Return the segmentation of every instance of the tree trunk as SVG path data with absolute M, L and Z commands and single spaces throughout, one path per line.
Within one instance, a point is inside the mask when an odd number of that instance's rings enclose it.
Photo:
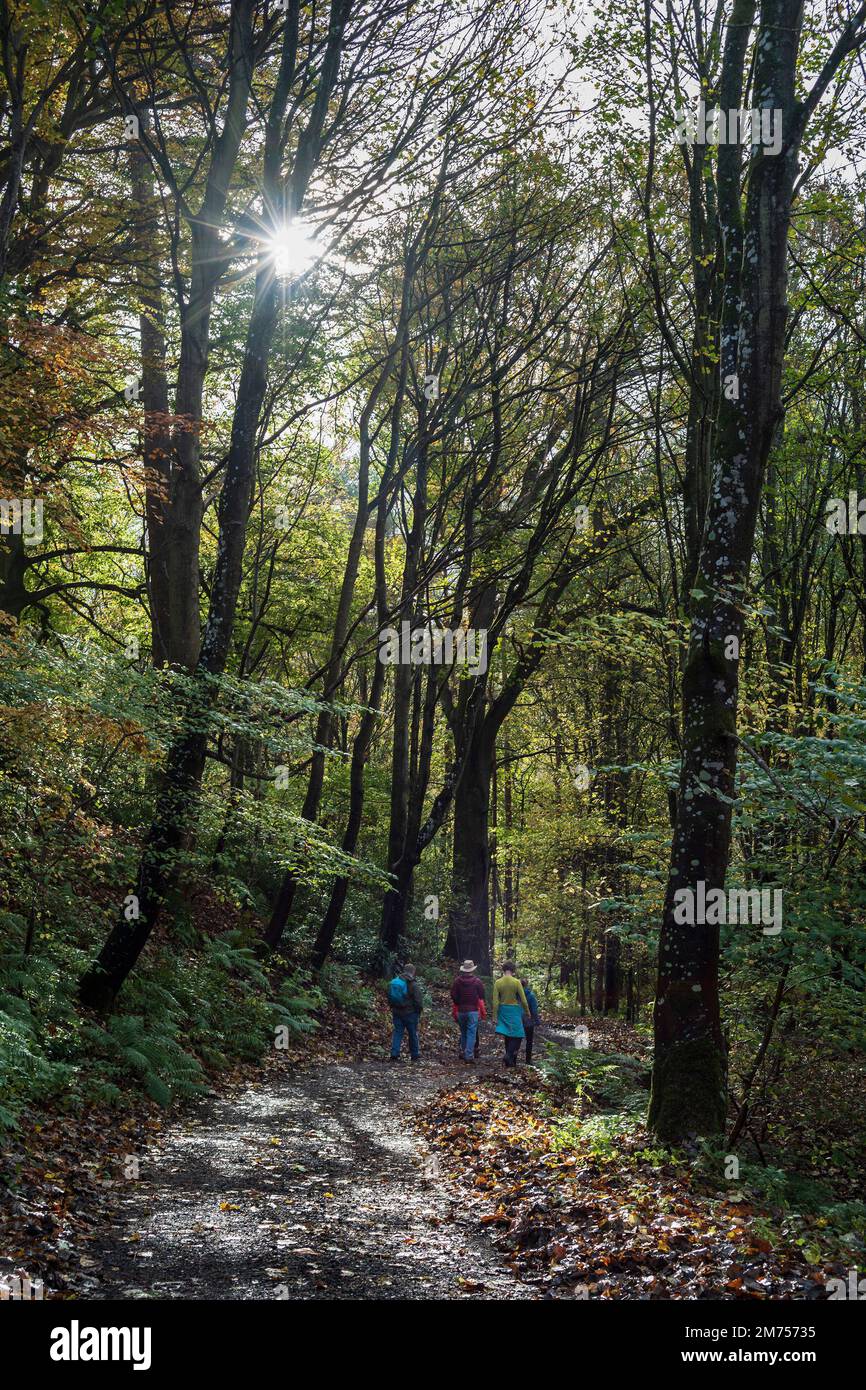
M 491 777 L 490 804 L 490 831 L 491 883 L 489 913 L 488 945 L 491 958 L 494 958 L 497 929 L 496 913 L 499 890 L 498 854 L 497 845 L 498 804 L 497 765 L 494 756 Z
M 413 857 L 414 841 L 410 844 L 410 791 L 411 769 L 410 747 L 413 686 L 420 668 L 399 661 L 394 668 L 394 695 L 391 767 L 391 787 L 387 868 L 396 881 L 384 896 L 379 936 L 386 952 L 394 952 L 405 929 L 408 891 L 417 859 Z M 407 539 L 398 616 L 411 622 L 415 607 L 415 592 L 423 551 L 427 513 L 428 467 L 425 406 L 422 402 L 419 406 L 417 459 L 413 502 L 412 525 Z
M 350 805 L 341 848 L 345 853 L 354 855 L 362 822 L 364 798 L 364 774 L 377 722 L 385 685 L 386 669 L 383 663 L 376 660 L 371 689 L 365 702 L 366 707 L 353 748 L 350 771 Z M 329 955 L 339 923 L 348 890 L 349 878 L 342 874 L 334 882 L 326 911 L 318 931 L 312 954 L 312 964 L 315 969 L 321 969 Z M 387 602 L 387 589 L 384 554 L 385 532 L 388 510 L 384 488 L 381 488 L 377 514 L 375 548 L 376 592 L 377 615 L 380 631 L 385 621 Z
M 346 560 L 324 682 L 323 699 L 330 700 L 339 688 L 359 569 L 371 508 L 369 497 L 371 442 L 370 425 L 374 411 L 399 355 L 401 362 L 395 402 L 391 414 L 391 444 L 387 469 L 380 485 L 380 495 L 384 492 L 387 478 L 392 471 L 396 457 L 408 362 L 406 340 L 411 304 L 411 284 L 415 266 L 414 259 L 410 254 L 405 262 L 400 317 L 394 342 L 365 405 L 359 424 L 359 469 L 356 513 Z M 301 816 L 311 822 L 317 820 L 324 781 L 326 750 L 332 738 L 332 715 L 326 708 L 318 716 L 310 773 Z M 272 947 L 278 946 L 293 906 L 297 885 L 297 876 L 291 869 L 283 878 L 264 939 Z M 384 611 L 381 601 L 378 606 L 380 623 L 384 623 Z
M 615 932 L 609 930 L 605 935 L 605 944 L 603 1011 L 605 1015 L 617 1014 L 619 1009 L 621 986 L 621 941 Z
M 444 954 L 459 960 L 473 958 L 480 974 L 489 974 L 491 965 L 488 927 L 489 919 L 488 889 L 490 862 L 489 831 L 489 799 L 495 746 L 491 747 L 489 737 L 480 731 L 474 739 L 454 802 L 454 837 L 451 904 L 449 914 L 449 925 Z
M 362 822 L 364 798 L 364 775 L 373 735 L 377 722 L 385 677 L 385 667 L 377 662 L 367 710 L 362 719 L 360 729 L 353 746 L 350 771 L 350 800 L 348 816 L 342 842 L 342 851 L 354 855 Z M 319 928 L 312 952 L 311 963 L 315 969 L 321 969 L 329 954 L 339 923 L 348 889 L 349 879 L 343 874 L 334 882 L 326 911 Z
M 21 614 L 30 602 L 30 596 L 25 585 L 25 576 L 31 563 L 22 535 L 10 532 L 0 538 L 0 610 L 16 621 L 20 619 Z
M 719 927 L 708 923 L 680 924 L 673 918 L 680 890 L 694 890 L 701 880 L 709 890 L 724 887 L 731 842 L 731 800 L 735 794 L 739 651 L 743 627 L 743 596 L 748 579 L 765 466 L 781 411 L 781 381 L 787 312 L 787 242 L 799 142 L 808 109 L 794 101 L 794 78 L 800 34 L 801 0 L 764 0 L 756 45 L 754 89 L 764 105 L 781 112 L 783 148 L 775 157 L 753 146 L 744 220 L 741 207 L 739 146 L 719 146 L 717 179 L 725 258 L 721 374 L 738 378 L 739 400 L 721 399 L 711 487 L 700 558 L 689 646 L 683 678 L 683 753 L 671 860 L 660 940 L 655 1012 L 655 1056 L 649 1123 L 662 1140 L 675 1143 L 724 1131 L 726 1115 L 726 1054 L 719 1009 Z M 727 33 L 720 100 L 722 110 L 740 108 L 745 60 L 755 0 L 737 0 Z
M 230 75 L 224 127 L 214 145 L 204 196 L 198 214 L 191 220 L 189 292 L 186 303 L 181 302 L 181 339 L 169 466 L 165 481 L 167 492 L 159 508 L 154 510 L 151 538 L 157 540 L 156 552 L 151 555 L 151 581 L 160 597 L 160 629 L 157 635 L 159 653 L 170 663 L 191 672 L 196 669 L 202 642 L 199 582 L 199 550 L 204 506 L 200 463 L 204 391 L 210 348 L 210 319 L 215 292 L 226 265 L 224 247 L 219 234 L 231 181 L 244 133 L 253 72 L 253 7 L 248 0 L 234 0 L 226 61 Z
M 510 746 L 506 738 L 504 743 L 503 752 L 505 774 L 503 792 L 503 809 L 508 845 L 505 858 L 503 915 L 504 921 L 504 948 L 506 959 L 513 952 L 514 942 L 515 894 L 511 841 L 511 834 L 513 823 L 513 795 L 512 766 L 510 754 Z
M 603 1014 L 604 1008 L 605 965 L 607 938 L 603 934 L 598 944 L 598 953 L 595 966 L 593 992 L 592 996 L 593 1004 L 593 1012 L 597 1014 Z
M 134 231 L 139 311 L 142 401 L 144 410 L 143 460 L 145 473 L 145 513 L 148 541 L 147 583 L 150 609 L 152 658 L 154 668 L 172 664 L 186 665 L 193 652 L 175 641 L 172 620 L 174 600 L 171 590 L 167 520 L 171 490 L 171 430 L 169 424 L 169 389 L 167 380 L 163 298 L 160 277 L 160 251 L 157 235 L 157 207 L 150 164 L 144 149 L 138 144 L 132 146 L 129 158 L 131 184 L 137 214 Z
M 101 1009 L 109 1006 L 136 962 L 175 884 L 175 857 L 194 821 L 206 756 L 209 718 L 216 698 L 214 678 L 225 670 L 235 617 L 254 476 L 257 426 L 266 385 L 266 361 L 276 322 L 277 296 L 271 267 L 260 267 L 234 416 L 226 472 L 218 510 L 220 539 L 206 633 L 179 735 L 170 749 L 163 785 L 159 795 L 154 819 L 145 841 L 135 889 L 139 917 L 132 923 L 121 913 L 95 965 L 83 977 L 80 988 L 82 1002 Z

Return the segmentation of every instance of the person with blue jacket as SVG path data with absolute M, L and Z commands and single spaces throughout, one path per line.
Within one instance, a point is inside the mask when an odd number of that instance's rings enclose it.
M 393 1029 L 390 1060 L 393 1064 L 399 1062 L 404 1032 L 408 1037 L 410 1057 L 413 1063 L 420 1062 L 418 1027 L 423 1006 L 423 1000 L 416 977 L 416 970 L 412 962 L 407 962 L 391 981 L 388 987 L 388 998 L 392 1013 Z
M 526 1063 L 530 1064 L 532 1060 L 534 1034 L 535 1028 L 541 1023 L 537 997 L 526 979 L 521 979 L 528 1008 L 523 1014 L 523 1022 L 526 1046 Z

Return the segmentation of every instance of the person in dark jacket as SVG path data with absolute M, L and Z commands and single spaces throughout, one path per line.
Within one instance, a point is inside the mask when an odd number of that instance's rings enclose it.
M 529 1010 L 523 1012 L 523 1021 L 526 1044 L 526 1052 L 525 1059 L 527 1064 L 531 1064 L 535 1029 L 541 1023 L 537 997 L 526 979 L 521 979 Z
M 408 961 L 394 979 L 404 981 L 406 986 L 405 1000 L 397 1002 L 391 997 L 390 1004 L 392 1012 L 393 1030 L 390 1058 L 391 1062 L 399 1062 L 404 1031 L 408 1036 L 411 1062 L 416 1063 L 420 1062 L 420 1051 L 418 1035 L 418 1028 L 423 1007 L 423 1000 L 416 976 L 416 968 Z
M 479 1017 L 485 1008 L 485 995 L 483 983 L 477 976 L 475 962 L 467 958 L 461 965 L 451 988 L 451 997 L 457 1012 L 457 1019 L 460 1030 L 460 1059 L 469 1063 L 475 1060 Z

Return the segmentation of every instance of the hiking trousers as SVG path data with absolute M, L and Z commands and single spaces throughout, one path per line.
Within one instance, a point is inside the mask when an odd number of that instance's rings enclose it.
M 517 1058 L 522 1038 L 505 1036 L 505 1066 L 517 1066 Z
M 400 1054 L 404 1032 L 408 1034 L 410 1055 L 413 1060 L 418 1059 L 420 1055 L 418 1036 L 419 1013 L 414 1012 L 407 1017 L 403 1017 L 392 1011 L 393 1025 L 393 1031 L 391 1049 L 391 1056 L 396 1059 Z
M 479 1011 L 458 1011 L 458 1022 L 460 1030 L 460 1056 L 468 1060 L 473 1060 L 476 1052 L 477 1035 L 479 1018 Z

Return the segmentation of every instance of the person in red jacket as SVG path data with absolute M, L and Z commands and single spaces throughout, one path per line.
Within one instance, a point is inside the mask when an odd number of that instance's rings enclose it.
M 477 976 L 475 963 L 467 958 L 461 965 L 457 976 L 452 984 L 451 995 L 460 1029 L 460 1059 L 469 1063 L 475 1060 L 479 1017 L 486 1014 L 484 987 L 481 981 Z

